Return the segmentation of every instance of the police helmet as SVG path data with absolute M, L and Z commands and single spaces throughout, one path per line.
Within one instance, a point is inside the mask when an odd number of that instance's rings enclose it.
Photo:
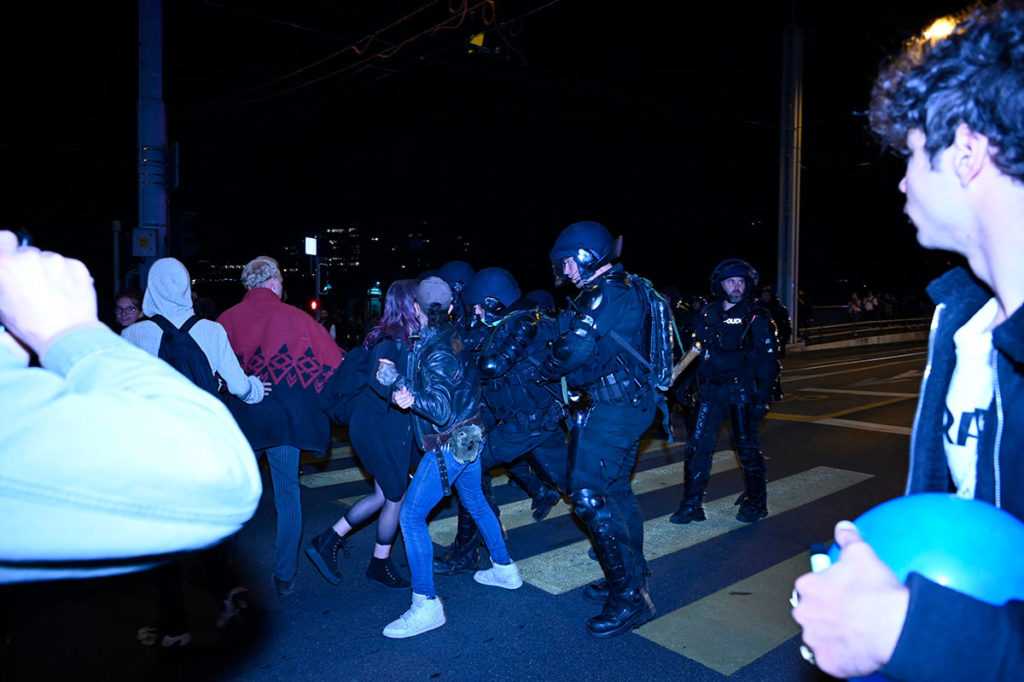
M 533 306 L 545 313 L 552 314 L 556 313 L 556 306 L 554 298 L 551 293 L 546 290 L 540 289 L 531 291 L 524 295 L 524 299 L 529 301 Z
M 748 298 L 753 296 L 759 281 L 759 273 L 748 263 L 740 259 L 728 259 L 718 264 L 713 271 L 710 280 L 711 292 L 714 299 L 727 298 L 721 283 L 726 279 L 734 277 L 740 277 L 744 278 L 746 285 L 744 296 Z
M 437 276 L 444 280 L 455 291 L 462 291 L 468 285 L 475 275 L 475 270 L 471 265 L 464 261 L 455 260 L 447 262 L 441 266 L 437 272 Z
M 513 275 L 508 271 L 499 267 L 489 267 L 481 270 L 475 274 L 463 293 L 464 302 L 471 305 L 480 305 L 487 313 L 498 314 L 511 305 L 521 297 L 520 289 Z
M 621 237 L 613 238 L 610 232 L 602 225 L 593 221 L 584 221 L 571 224 L 560 233 L 549 255 L 555 275 L 556 283 L 560 284 L 564 277 L 562 265 L 565 259 L 572 258 L 576 263 L 583 281 L 585 282 L 592 278 L 598 269 L 618 258 L 621 252 Z

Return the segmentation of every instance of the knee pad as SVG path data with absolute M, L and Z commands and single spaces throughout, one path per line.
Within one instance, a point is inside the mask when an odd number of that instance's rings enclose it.
M 571 499 L 574 511 L 581 520 L 589 526 L 605 521 L 610 518 L 610 511 L 607 506 L 605 496 L 590 488 L 585 488 L 572 492 Z

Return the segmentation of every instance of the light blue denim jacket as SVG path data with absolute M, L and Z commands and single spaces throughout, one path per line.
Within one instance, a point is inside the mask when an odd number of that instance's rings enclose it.
M 238 530 L 253 514 L 262 490 L 254 454 L 223 403 L 196 387 L 167 364 L 134 347 L 107 329 L 94 328 L 69 332 L 52 343 L 40 367 L 28 368 L 6 349 L 0 346 L 0 575 L 0 583 L 107 575 L 145 568 L 160 560 L 158 555 L 207 547 Z

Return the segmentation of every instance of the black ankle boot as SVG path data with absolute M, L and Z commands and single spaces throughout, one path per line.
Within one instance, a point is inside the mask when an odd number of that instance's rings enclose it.
M 546 486 L 542 486 L 537 495 L 533 497 L 532 509 L 534 510 L 532 515 L 535 521 L 541 521 L 546 517 L 561 498 L 560 494 L 556 491 Z
M 332 527 L 328 528 L 314 538 L 305 545 L 305 553 L 314 564 L 322 576 L 332 584 L 339 584 L 343 579 L 337 564 L 338 553 L 341 549 L 346 557 L 350 554 L 345 547 L 346 539 L 337 534 Z
M 408 588 L 412 585 L 409 580 L 399 574 L 390 557 L 382 559 L 373 556 L 365 574 L 368 581 L 372 584 L 394 589 L 403 589 Z
M 464 551 L 454 542 L 441 556 L 433 560 L 433 574 L 454 576 L 461 573 L 478 571 L 481 558 L 481 551 L 479 545 Z
M 706 521 L 706 515 L 699 497 L 691 499 L 684 499 L 680 504 L 676 511 L 670 517 L 670 522 L 674 524 L 687 524 L 696 521 Z
M 616 636 L 629 631 L 653 619 L 656 615 L 656 610 L 646 590 L 641 583 L 620 591 L 612 591 L 601 613 L 589 619 L 586 625 L 589 632 L 592 636 L 600 638 Z
M 766 476 L 764 466 L 748 468 L 743 470 L 745 491 L 739 496 L 734 504 L 741 506 L 735 518 L 746 524 L 756 522 L 768 515 L 767 504 Z

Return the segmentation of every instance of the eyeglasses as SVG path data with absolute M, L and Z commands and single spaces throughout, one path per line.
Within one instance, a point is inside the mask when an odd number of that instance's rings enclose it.
M 115 308 L 116 313 L 127 313 L 132 314 L 138 311 L 134 305 L 124 306 L 125 307 L 117 306 Z

